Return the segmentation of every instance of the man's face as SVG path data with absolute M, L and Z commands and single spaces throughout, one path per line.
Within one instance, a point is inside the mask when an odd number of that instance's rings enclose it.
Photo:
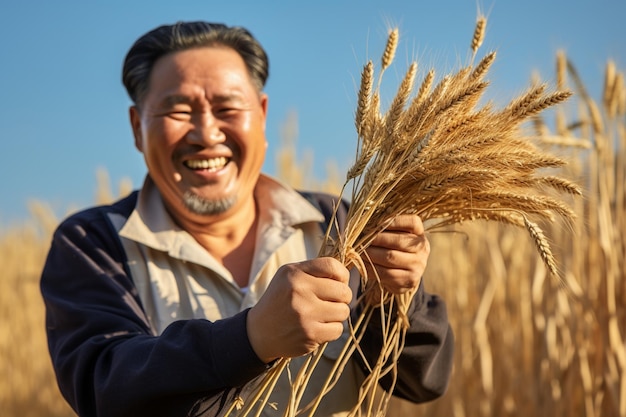
M 170 212 L 176 217 L 203 214 L 216 215 L 227 211 L 234 206 L 251 198 L 264 160 L 267 144 L 265 136 L 267 97 L 256 90 L 240 55 L 232 49 L 224 47 L 202 47 L 165 55 L 156 62 L 151 73 L 148 90 L 139 108 L 133 107 L 130 113 L 137 148 L 143 153 L 150 176 L 158 187 Z

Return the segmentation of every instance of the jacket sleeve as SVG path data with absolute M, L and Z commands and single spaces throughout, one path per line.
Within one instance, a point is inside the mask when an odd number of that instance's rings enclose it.
M 64 222 L 55 233 L 41 279 L 41 289 L 46 307 L 46 328 L 50 353 L 61 393 L 80 416 L 133 416 L 142 415 L 159 416 L 186 415 L 196 401 L 244 384 L 264 371 L 266 367 L 257 357 L 251 347 L 246 332 L 246 311 L 227 319 L 211 322 L 204 320 L 184 320 L 173 323 L 159 336 L 155 335 L 143 310 L 135 288 L 121 261 L 117 238 L 105 224 L 108 220 L 101 216 L 75 216 Z
M 444 394 L 447 388 L 453 363 L 454 337 L 448 320 L 445 302 L 436 295 L 428 294 L 423 290 L 423 279 L 408 311 L 410 325 L 406 333 L 405 344 L 397 363 L 397 378 L 393 392 L 395 396 L 417 403 L 429 401 L 437 398 Z M 382 338 L 380 310 L 376 309 L 367 327 L 361 345 L 366 360 L 370 363 L 374 362 L 378 356 L 382 346 Z M 378 382 L 387 392 L 393 383 L 393 375 L 389 373 Z M 365 364 L 360 361 L 365 369 Z

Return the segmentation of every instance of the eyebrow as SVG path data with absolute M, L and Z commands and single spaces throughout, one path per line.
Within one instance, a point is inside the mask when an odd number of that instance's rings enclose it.
M 193 100 L 186 96 L 182 95 L 172 95 L 165 97 L 161 102 L 161 106 L 166 107 L 172 107 L 178 104 L 191 104 Z
M 167 107 L 172 107 L 178 104 L 192 104 L 195 100 L 188 96 L 175 94 L 166 97 L 162 100 L 161 105 Z M 232 93 L 230 94 L 218 94 L 211 98 L 210 103 L 215 104 L 222 104 L 227 102 L 231 102 L 244 103 L 243 95 L 236 93 Z
M 210 101 L 211 103 L 215 103 L 220 104 L 230 102 L 242 103 L 245 102 L 244 97 L 242 94 L 238 93 L 231 93 L 229 94 L 219 94 L 213 97 Z

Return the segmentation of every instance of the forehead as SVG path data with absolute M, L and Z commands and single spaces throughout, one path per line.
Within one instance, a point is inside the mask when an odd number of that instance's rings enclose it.
M 232 48 L 220 46 L 202 47 L 169 53 L 156 61 L 151 72 L 148 93 L 163 92 L 167 90 L 186 88 L 192 89 L 197 88 L 216 90 L 223 89 L 254 90 L 247 68 L 241 56 Z

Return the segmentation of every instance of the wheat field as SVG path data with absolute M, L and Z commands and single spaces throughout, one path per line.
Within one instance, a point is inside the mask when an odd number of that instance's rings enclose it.
M 584 197 L 570 201 L 578 217 L 572 224 L 557 223 L 541 225 L 550 241 L 560 272 L 560 280 L 550 276 L 525 230 L 484 222 L 469 223 L 429 235 L 433 249 L 424 281 L 428 291 L 441 294 L 446 301 L 456 338 L 455 366 L 447 394 L 431 403 L 416 406 L 396 399 L 391 405 L 388 416 L 626 416 L 626 211 L 626 92 L 623 75 L 610 60 L 606 66 L 604 91 L 592 97 L 563 52 L 556 56 L 556 78 L 561 88 L 566 86 L 575 92 L 574 98 L 544 119 L 535 119 L 532 127 L 547 148 L 570 162 L 562 174 L 577 181 L 584 189 Z M 5 271 L 0 281 L 0 309 L 3 317 L 0 332 L 0 408 L 3 416 L 74 416 L 58 392 L 47 353 L 44 329 L 44 312 L 38 286 L 39 275 L 57 219 L 46 203 L 34 201 L 30 206 L 31 217 L 25 222 L 0 229 L 0 269 Z M 277 175 L 297 187 L 338 191 L 341 176 L 336 165 L 328 164 L 326 179 L 317 179 L 311 173 L 313 163 L 310 156 L 302 160 L 295 150 L 295 116 L 286 122 L 282 146 L 276 155 Z M 121 184 L 119 193 L 112 192 L 105 172 L 98 172 L 96 204 L 129 192 L 129 183 Z

